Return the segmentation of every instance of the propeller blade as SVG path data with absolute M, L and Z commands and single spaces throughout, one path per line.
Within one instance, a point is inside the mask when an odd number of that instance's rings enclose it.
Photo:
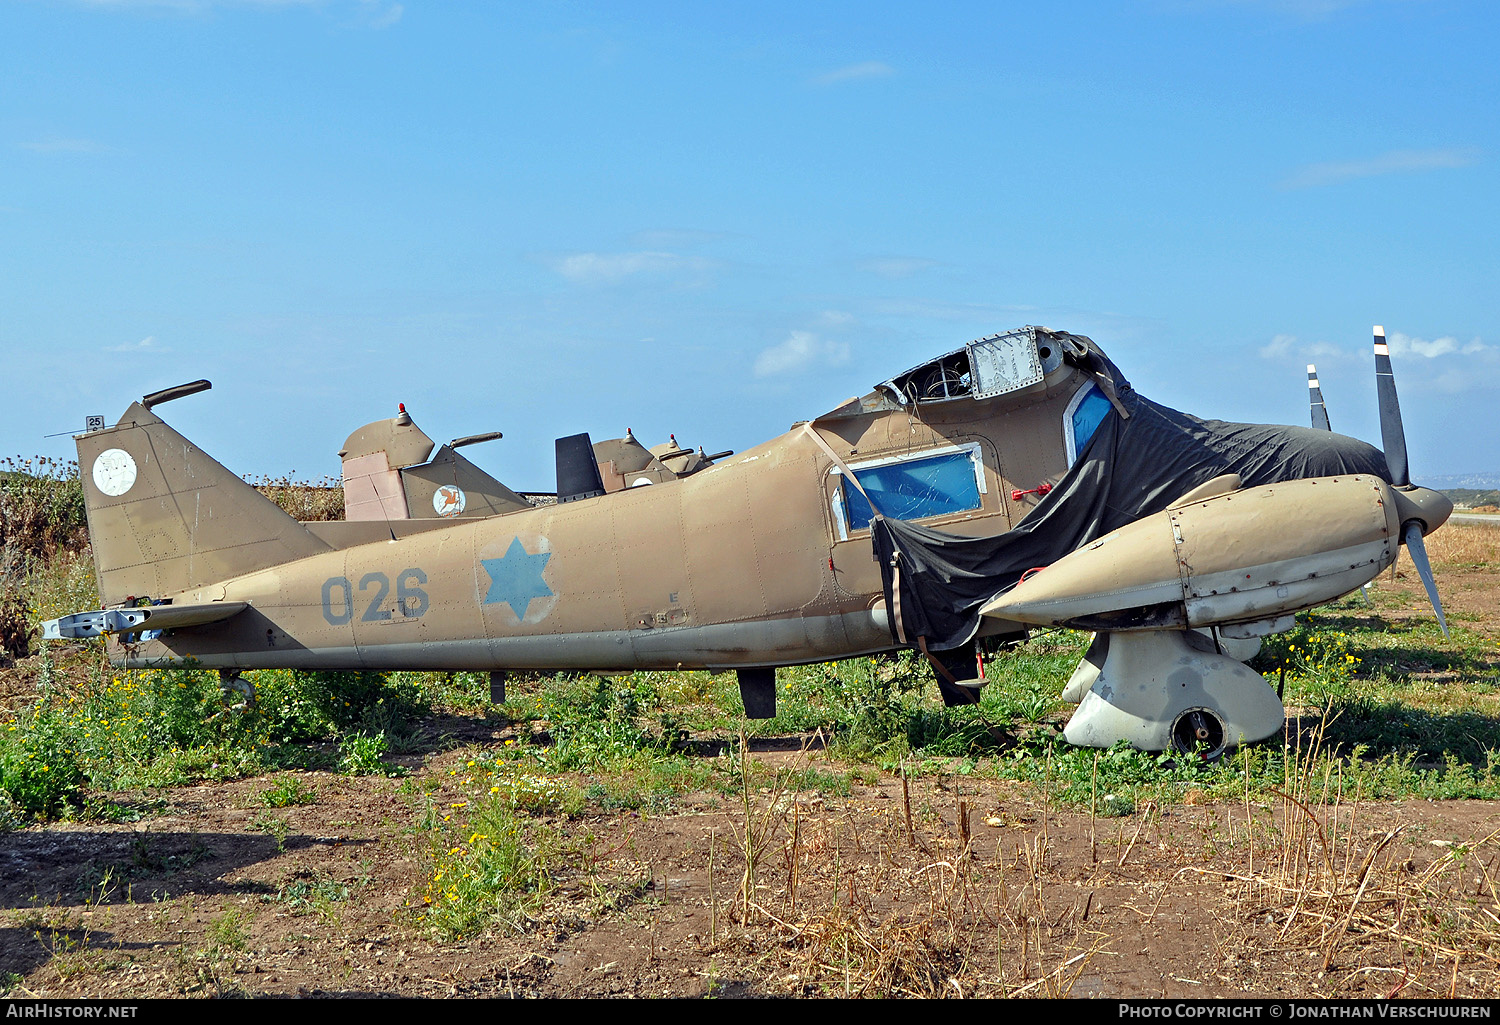
M 1384 329 L 1377 325 L 1374 329 L 1374 348 L 1379 408 L 1384 453 L 1395 487 L 1404 487 L 1410 484 L 1406 444 L 1397 394 Z
M 1315 365 L 1308 363 L 1307 368 L 1312 427 L 1331 432 L 1331 427 L 1316 371 Z
M 1414 520 L 1409 522 L 1404 526 L 1402 540 L 1421 579 L 1445 637 L 1450 636 L 1422 538 L 1422 524 Z

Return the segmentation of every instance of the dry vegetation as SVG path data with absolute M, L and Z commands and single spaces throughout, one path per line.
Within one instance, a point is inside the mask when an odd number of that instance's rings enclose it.
M 332 477 L 310 483 L 294 481 L 286 477 L 249 478 L 248 482 L 277 504 L 295 519 L 303 522 L 343 520 L 344 516 L 344 494 L 340 478 Z

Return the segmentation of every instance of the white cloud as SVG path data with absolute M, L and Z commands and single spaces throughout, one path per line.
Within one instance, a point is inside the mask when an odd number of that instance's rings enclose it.
M 1349 355 L 1349 351 L 1331 343 L 1321 341 L 1308 343 L 1300 343 L 1296 336 L 1288 334 L 1276 334 L 1270 343 L 1258 350 L 1261 357 L 1269 359 L 1282 359 L 1295 352 L 1298 359 L 1304 362 L 1328 357 L 1341 358 Z
M 1259 354 L 1264 358 L 1280 358 L 1289 353 L 1296 342 L 1295 336 L 1284 334 L 1277 334 L 1269 344 L 1259 349 Z
M 367 27 L 374 29 L 382 29 L 393 25 L 400 20 L 404 12 L 403 4 L 397 3 L 387 3 L 382 0 L 361 0 L 361 6 L 360 10 Z
M 1356 161 L 1318 163 L 1305 166 L 1280 183 L 1281 190 L 1292 190 L 1334 185 L 1362 178 L 1395 173 L 1405 173 L 1472 166 L 1480 160 L 1478 150 L 1472 147 L 1426 150 L 1394 150 L 1369 159 Z
M 896 70 L 885 63 L 877 61 L 867 61 L 842 67 L 817 76 L 812 81 L 818 85 L 829 85 L 849 81 L 892 76 Z
M 18 143 L 18 148 L 39 153 L 78 153 L 83 154 L 108 152 L 110 147 L 88 139 L 70 138 L 50 135 L 43 139 Z
M 935 261 L 921 258 L 907 257 L 888 257 L 864 260 L 856 264 L 856 269 L 888 279 L 907 278 L 936 265 Z
M 555 271 L 572 281 L 589 284 L 614 284 L 638 275 L 657 276 L 674 275 L 689 272 L 700 272 L 708 268 L 710 261 L 663 251 L 638 251 L 617 253 L 584 252 L 550 258 L 549 262 Z
M 1393 332 L 1386 335 L 1391 355 L 1399 361 L 1394 371 L 1402 394 L 1453 394 L 1493 389 L 1500 380 L 1500 349 L 1477 338 L 1464 343 L 1450 335 L 1429 340 Z M 1301 343 L 1294 335 L 1278 334 L 1258 352 L 1265 358 L 1318 364 L 1320 372 L 1340 366 L 1347 371 L 1372 372 L 1370 344 L 1341 346 L 1326 342 Z
M 124 343 L 119 345 L 107 347 L 106 352 L 140 354 L 147 353 L 163 353 L 171 351 L 160 345 L 154 336 L 148 336 L 134 343 Z
M 761 352 L 756 359 L 753 370 L 757 377 L 767 377 L 809 370 L 816 366 L 838 366 L 849 362 L 850 349 L 847 343 L 823 338 L 814 332 L 793 330 L 784 341 Z
M 1396 356 L 1417 355 L 1431 359 L 1455 353 L 1466 355 L 1475 355 L 1485 352 L 1489 347 L 1476 338 L 1466 344 L 1460 344 L 1453 336 L 1444 336 L 1430 341 L 1405 335 L 1398 332 L 1394 332 L 1389 335 L 1388 340 L 1391 353 Z

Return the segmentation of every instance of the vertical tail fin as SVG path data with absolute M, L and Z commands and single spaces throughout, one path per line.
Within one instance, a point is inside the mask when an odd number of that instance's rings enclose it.
M 117 605 L 128 597 L 168 595 L 328 550 L 328 546 L 264 496 L 168 426 L 148 408 L 152 399 L 163 401 L 177 394 L 160 393 L 130 407 L 114 427 L 79 436 L 76 441 L 101 600 L 105 606 Z

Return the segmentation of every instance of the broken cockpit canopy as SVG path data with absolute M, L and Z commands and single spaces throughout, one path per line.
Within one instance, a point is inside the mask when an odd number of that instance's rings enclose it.
M 984 400 L 1015 393 L 1038 386 L 1064 363 L 1087 372 L 1116 411 L 1128 416 L 1118 400 L 1118 392 L 1130 386 L 1104 352 L 1088 337 L 1040 327 L 1029 326 L 982 338 L 880 383 L 872 392 L 860 398 L 852 398 L 817 419 L 823 421 L 963 399 Z

